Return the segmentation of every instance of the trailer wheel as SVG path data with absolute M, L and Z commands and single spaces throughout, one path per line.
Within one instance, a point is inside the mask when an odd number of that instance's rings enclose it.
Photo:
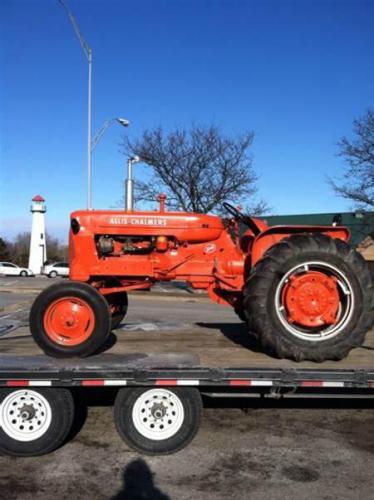
M 66 389 L 34 389 L 25 388 L 21 389 L 0 389 L 0 452 L 14 456 L 37 456 L 49 453 L 64 443 L 72 426 L 74 415 L 74 403 L 70 391 Z
M 104 297 L 91 286 L 85 283 L 71 281 L 63 283 L 57 283 L 42 291 L 33 303 L 30 313 L 30 328 L 33 338 L 46 354 L 56 357 L 66 357 L 77 356 L 84 357 L 92 354 L 102 346 L 109 335 L 111 323 L 109 307 Z
M 118 292 L 120 293 L 115 293 L 107 295 L 105 297 L 108 303 L 111 314 L 111 329 L 113 330 L 117 328 L 120 324 L 126 315 L 128 308 L 128 297 L 126 292 Z
M 169 454 L 179 451 L 190 443 L 197 433 L 200 424 L 202 407 L 200 392 L 194 388 L 172 388 L 156 387 L 154 388 L 138 388 L 132 389 L 126 388 L 119 390 L 114 407 L 114 417 L 117 430 L 120 435 L 127 444 L 137 451 L 151 455 L 158 454 Z
M 244 303 L 250 329 L 258 335 L 261 346 L 270 353 L 280 358 L 288 358 L 296 361 L 309 360 L 320 362 L 328 359 L 337 360 L 344 358 L 353 347 L 360 346 L 364 341 L 366 333 L 374 324 L 374 285 L 367 265 L 362 256 L 344 242 L 319 233 L 311 235 L 304 234 L 292 235 L 271 247 L 253 269 L 244 289 Z

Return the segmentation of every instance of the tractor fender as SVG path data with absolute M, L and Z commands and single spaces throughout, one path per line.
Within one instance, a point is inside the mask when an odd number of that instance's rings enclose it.
M 281 226 L 273 226 L 262 232 L 256 237 L 253 243 L 251 255 L 251 264 L 253 267 L 269 248 L 283 239 L 295 234 L 307 233 L 305 234 L 321 233 L 333 238 L 342 240 L 348 242 L 350 238 L 350 231 L 345 226 L 310 226 L 306 225 L 290 226 L 283 225 Z

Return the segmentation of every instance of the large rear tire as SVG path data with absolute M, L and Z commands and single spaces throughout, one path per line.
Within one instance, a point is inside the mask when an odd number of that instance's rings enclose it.
M 104 344 L 110 332 L 111 326 L 111 320 L 108 304 L 104 297 L 91 286 L 85 283 L 71 281 L 54 284 L 41 292 L 33 303 L 30 313 L 30 328 L 33 338 L 45 353 L 54 357 L 70 357 L 74 356 L 85 357 L 94 353 Z
M 339 360 L 345 357 L 353 347 L 362 345 L 366 333 L 374 324 L 374 285 L 367 265 L 362 256 L 344 242 L 319 233 L 311 235 L 303 234 L 293 235 L 283 240 L 269 249 L 253 269 L 244 288 L 244 308 L 250 330 L 257 334 L 261 347 L 267 352 L 280 358 L 287 358 L 297 361 L 309 360 L 320 362 L 330 359 Z

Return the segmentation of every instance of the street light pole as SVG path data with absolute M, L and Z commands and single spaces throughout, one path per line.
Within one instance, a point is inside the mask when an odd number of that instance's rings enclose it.
M 88 120 L 87 127 L 88 131 L 87 144 L 87 206 L 88 210 L 92 210 L 92 149 L 91 145 L 92 137 L 92 51 L 89 47 L 87 54 L 88 64 Z
M 96 133 L 94 137 L 92 138 L 91 143 L 91 153 L 92 153 L 98 143 L 101 139 L 105 132 L 108 128 L 114 121 L 118 122 L 121 126 L 126 127 L 130 125 L 129 121 L 123 118 L 114 118 L 106 120 L 105 120 L 101 127 Z
M 92 158 L 92 153 L 97 145 L 99 143 L 105 132 L 109 127 L 115 121 L 124 127 L 129 127 L 130 123 L 127 119 L 116 117 L 118 118 L 114 118 L 105 120 L 101 127 L 96 133 L 92 139 L 90 145 L 90 158 Z M 91 199 L 91 205 L 92 203 L 92 197 Z M 90 185 L 91 187 L 91 182 Z
M 79 29 L 79 27 L 75 18 L 64 0 L 58 0 L 67 13 L 67 14 L 80 43 L 88 62 L 88 128 L 87 151 L 87 207 L 90 211 L 92 208 L 92 154 L 91 143 L 92 99 L 92 50 L 84 38 Z

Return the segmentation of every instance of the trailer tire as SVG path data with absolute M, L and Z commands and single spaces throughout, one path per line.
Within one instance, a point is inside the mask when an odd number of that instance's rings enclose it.
M 148 388 L 123 388 L 118 392 L 114 407 L 114 418 L 117 431 L 124 441 L 132 448 L 139 452 L 151 455 L 163 455 L 175 453 L 189 444 L 197 433 L 200 425 L 202 408 L 202 401 L 199 391 L 194 388 L 176 388 L 160 387 Z
M 308 360 L 319 362 L 330 359 L 339 360 L 345 357 L 353 347 L 361 346 L 367 332 L 374 324 L 374 284 L 367 265 L 362 256 L 342 240 L 334 239 L 320 233 L 310 235 L 299 234 L 288 237 L 271 247 L 254 267 L 244 288 L 244 306 L 250 330 L 258 336 L 261 347 L 270 354 L 280 358 L 286 358 L 298 361 Z M 307 324 L 315 320 L 315 326 Z M 326 321 L 320 326 L 317 321 Z
M 30 311 L 30 330 L 35 341 L 47 355 L 59 358 L 76 356 L 85 357 L 95 353 L 105 342 L 110 333 L 111 321 L 108 304 L 104 297 L 89 284 L 79 282 L 69 281 L 54 284 L 42 291 L 35 300 Z
M 54 450 L 63 444 L 69 433 L 73 423 L 74 415 L 74 404 L 72 396 L 69 390 L 60 388 L 52 389 L 32 389 L 26 388 L 8 389 L 0 389 L 0 452 L 7 455 L 23 457 L 44 455 Z M 25 417 L 21 418 L 24 413 Z
M 128 297 L 127 292 L 119 292 L 117 293 L 109 294 L 105 296 L 109 306 L 109 308 L 113 307 L 116 309 L 111 314 L 111 330 L 116 329 L 121 323 L 127 313 L 128 307 Z

